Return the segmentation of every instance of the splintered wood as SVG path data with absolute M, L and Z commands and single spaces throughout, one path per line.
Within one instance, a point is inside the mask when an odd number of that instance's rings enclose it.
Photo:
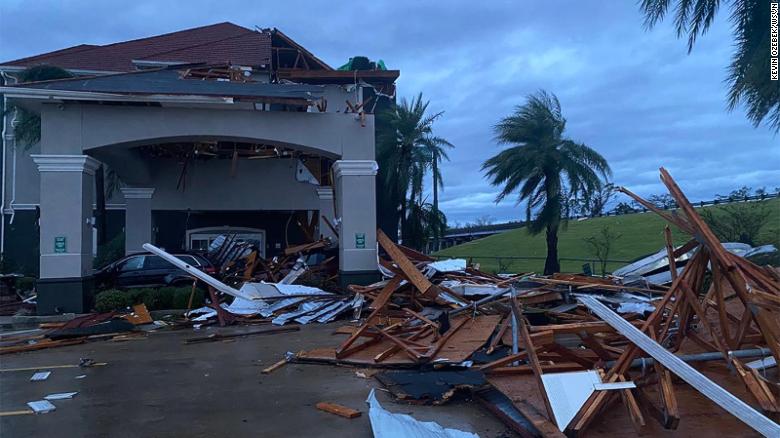
M 396 245 L 379 229 L 377 232 L 377 239 L 382 247 L 397 265 L 399 269 L 403 272 L 403 276 L 417 288 L 422 295 L 434 295 L 438 292 L 438 288 L 429 281 L 412 263 Z
M 303 352 L 298 356 L 297 360 L 308 362 L 338 363 L 361 366 L 409 366 L 424 362 L 436 362 L 459 363 L 467 360 L 469 356 L 485 344 L 495 329 L 500 319 L 500 315 L 486 315 L 476 318 L 460 317 L 451 321 L 452 327 L 456 328 L 462 324 L 449 338 L 441 336 L 439 340 L 444 340 L 440 348 L 433 356 L 423 359 L 416 359 L 406 352 L 394 342 L 386 339 L 367 337 L 362 342 L 359 347 L 345 356 L 337 357 L 335 348 L 320 348 Z M 420 348 L 412 351 L 426 351 L 437 344 L 430 332 L 424 336 L 398 336 L 401 343 Z
M 777 368 L 761 371 L 749 365 L 736 352 L 757 352 L 751 357 L 780 359 L 780 280 L 775 268 L 758 266 L 726 250 L 665 169 L 661 169 L 661 179 L 680 208 L 672 212 L 664 211 L 625 189 L 620 190 L 693 238 L 681 247 L 674 248 L 670 226 L 664 231 L 666 252 L 671 278 L 671 287 L 629 287 L 604 279 L 559 273 L 551 277 L 531 277 L 529 281 L 567 289 L 571 296 L 589 304 L 587 309 L 576 305 L 544 310 L 547 323 L 532 325 L 530 318 L 541 313 L 520 298 L 510 303 L 513 311 L 500 326 L 486 350 L 489 355 L 501 344 L 513 345 L 517 352 L 500 357 L 480 366 L 491 384 L 509 398 L 515 407 L 535 428 L 523 436 L 559 436 L 558 429 L 568 436 L 658 436 L 674 429 L 681 437 L 713 432 L 723 436 L 748 436 L 757 431 L 779 430 L 767 418 L 777 421 L 779 408 Z M 634 382 L 635 388 L 614 390 L 594 389 L 581 406 L 576 404 L 574 416 L 567 424 L 556 424 L 551 403 L 561 402 L 561 393 L 548 394 L 541 377 L 548 373 L 563 373 L 596 369 L 604 383 Z M 613 315 L 609 323 L 588 310 L 599 307 L 595 298 L 617 305 L 608 294 L 632 292 L 656 299 L 648 300 L 655 308 L 646 318 L 637 314 Z M 707 355 L 706 366 L 695 362 L 694 379 L 686 375 L 690 385 L 679 385 L 679 377 L 623 335 L 629 331 L 626 320 L 647 338 L 631 336 L 682 374 L 682 369 L 664 351 L 679 355 Z M 710 392 L 714 385 L 703 383 L 705 377 L 727 391 L 718 395 Z M 623 327 L 619 333 L 612 324 Z
M 410 249 L 395 244 L 379 229 L 377 239 L 391 261 L 382 260 L 383 265 L 394 274 L 392 278 L 376 285 L 368 286 L 349 286 L 353 292 L 362 293 L 372 301 L 368 307 L 371 312 L 336 349 L 318 349 L 302 353 L 297 360 L 347 363 L 371 366 L 397 366 L 426 363 L 431 361 L 457 363 L 465 360 L 475 351 L 485 344 L 501 319 L 501 315 L 481 315 L 474 317 L 465 315 L 449 316 L 446 307 L 428 314 L 423 311 L 432 309 L 428 305 L 442 306 L 439 295 L 442 291 L 419 269 L 432 262 L 431 258 Z M 488 274 L 472 274 L 481 278 L 489 278 Z
M 763 268 L 727 251 L 695 210 L 666 169 L 660 168 L 661 179 L 680 208 L 672 214 L 658 209 L 645 200 L 625 189 L 620 190 L 674 225 L 695 237 L 695 241 L 686 245 L 688 251 L 695 252 L 678 276 L 670 229 L 665 230 L 666 245 L 673 280 L 670 288 L 653 312 L 640 328 L 643 333 L 672 350 L 718 352 L 723 356 L 721 364 L 734 368 L 754 402 L 766 412 L 773 413 L 778 412 L 778 402 L 763 377 L 745 367 L 741 360 L 730 355 L 730 351 L 757 345 L 766 346 L 776 360 L 780 357 L 780 284 L 771 268 Z M 666 428 L 676 428 L 686 420 L 668 371 L 656 361 L 649 375 L 642 376 L 643 381 L 657 383 L 633 390 L 650 412 L 657 412 L 660 424 Z M 606 391 L 595 391 L 567 427 L 568 434 L 575 435 L 581 433 L 595 420 L 616 394 Z M 629 371 L 632 361 L 642 353 L 635 345 L 629 344 L 606 373 L 604 382 L 616 382 L 631 378 Z M 634 418 L 634 411 L 624 399 L 637 429 L 642 430 L 644 423 Z M 651 390 L 657 393 L 658 397 L 649 397 Z M 658 406 L 652 402 L 654 398 L 660 401 Z

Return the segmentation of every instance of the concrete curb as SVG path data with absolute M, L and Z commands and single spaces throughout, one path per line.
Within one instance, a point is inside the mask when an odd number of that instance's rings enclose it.
M 46 315 L 42 316 L 34 315 L 22 315 L 12 316 L 10 322 L 13 324 L 36 324 L 50 322 L 63 322 L 70 321 L 78 316 L 74 313 L 63 313 L 65 314 L 53 315 Z

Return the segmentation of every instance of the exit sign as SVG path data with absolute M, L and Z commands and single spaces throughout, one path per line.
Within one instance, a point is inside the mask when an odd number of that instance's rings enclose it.
M 54 252 L 57 253 L 66 253 L 67 251 L 67 241 L 65 236 L 56 236 L 54 239 Z
M 358 249 L 364 249 L 366 246 L 365 237 L 365 233 L 355 233 L 355 247 Z

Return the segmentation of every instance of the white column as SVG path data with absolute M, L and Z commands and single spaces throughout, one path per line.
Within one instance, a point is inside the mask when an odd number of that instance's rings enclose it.
M 318 220 L 319 226 L 319 233 L 324 237 L 330 238 L 332 242 L 337 242 L 338 238 L 331 228 L 337 226 L 337 223 L 334 206 L 334 191 L 332 187 L 319 187 L 316 189 L 319 200 L 319 216 Z M 330 225 L 327 224 L 323 218 L 326 218 Z
M 342 273 L 368 274 L 377 271 L 376 220 L 375 178 L 378 168 L 376 162 L 372 160 L 338 160 L 333 165 L 335 177 L 336 203 L 336 215 L 339 219 L 339 262 Z
M 93 235 L 92 231 L 94 180 L 95 171 L 99 165 L 98 161 L 86 155 L 31 155 L 41 175 L 40 186 L 40 279 L 61 279 L 87 277 L 92 274 L 92 247 Z
M 145 243 L 152 243 L 152 203 L 151 199 L 155 189 L 150 188 L 124 187 L 120 189 L 124 196 L 126 202 L 125 233 L 125 250 L 126 254 L 143 251 L 142 245 Z

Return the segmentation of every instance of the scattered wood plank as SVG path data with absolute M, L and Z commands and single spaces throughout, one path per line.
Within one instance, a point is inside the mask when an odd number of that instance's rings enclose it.
M 207 336 L 188 338 L 184 340 L 184 344 L 192 344 L 208 342 L 214 342 L 231 338 L 243 337 L 253 335 L 261 335 L 274 334 L 301 330 L 299 326 L 283 326 L 281 327 L 274 327 L 251 331 L 222 334 L 220 333 L 215 333 Z
M 288 362 L 287 358 L 284 358 L 273 364 L 267 367 L 262 370 L 261 371 L 262 374 L 269 374 L 287 364 Z
M 6 347 L 0 347 L 0 355 L 14 353 L 32 351 L 55 347 L 59 347 L 64 346 L 80 344 L 86 342 L 86 337 L 80 337 L 82 338 L 64 339 L 55 341 L 46 339 L 40 341 L 34 344 L 29 344 Z
M 0 417 L 13 416 L 24 415 L 28 415 L 35 414 L 35 412 L 31 410 L 27 409 L 26 410 L 22 410 L 8 411 L 0 412 Z
M 326 402 L 320 402 L 315 405 L 317 409 L 349 419 L 353 419 L 361 416 L 361 412 L 357 410 L 350 408 L 337 404 Z
M 553 421 L 555 417 L 543 382 L 541 377 L 543 372 L 538 359 L 533 342 L 523 315 L 517 304 L 514 300 L 510 300 L 511 309 L 519 330 L 520 336 L 528 354 L 528 362 L 537 381 L 537 385 L 542 397 L 547 413 L 549 420 Z
M 438 294 L 439 290 L 438 286 L 432 284 L 414 265 L 407 257 L 381 230 L 377 230 L 377 239 L 382 247 L 408 279 L 423 295 L 434 296 Z

